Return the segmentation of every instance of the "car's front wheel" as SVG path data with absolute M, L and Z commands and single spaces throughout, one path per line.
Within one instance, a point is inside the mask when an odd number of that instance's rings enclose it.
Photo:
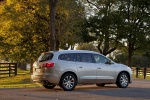
M 128 86 L 129 82 L 129 77 L 127 73 L 123 72 L 119 74 L 118 78 L 116 83 L 119 88 L 126 88 Z
M 75 75 L 71 74 L 72 73 L 68 73 L 62 76 L 59 86 L 64 90 L 67 91 L 72 91 L 75 87 L 77 83 L 77 79 L 76 79 Z
M 52 89 L 57 85 L 52 84 L 47 81 L 46 81 L 44 82 L 43 83 L 43 87 L 45 87 L 47 89 Z

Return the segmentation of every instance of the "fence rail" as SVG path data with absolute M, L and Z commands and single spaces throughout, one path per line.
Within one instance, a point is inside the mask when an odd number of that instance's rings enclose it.
M 0 63 L 0 78 L 9 77 L 18 75 L 17 74 L 17 64 L 15 63 Z
M 142 75 L 145 80 L 146 76 L 150 76 L 150 68 L 140 68 L 132 67 L 133 74 L 136 75 L 136 78 L 140 78 L 138 77 Z
M 18 75 L 17 74 L 17 63 L 0 63 L 0 78 L 9 77 Z M 136 78 L 140 78 L 138 77 L 142 75 L 145 80 L 146 76 L 150 76 L 150 68 L 140 68 L 132 67 L 133 76 L 134 75 L 136 75 Z

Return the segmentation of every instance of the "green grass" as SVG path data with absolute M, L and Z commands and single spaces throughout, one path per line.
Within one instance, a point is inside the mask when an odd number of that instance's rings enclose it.
M 34 87 L 41 86 L 41 84 L 39 84 L 32 82 L 31 78 L 31 74 L 30 74 L 29 70 L 26 70 L 26 71 L 18 69 L 18 71 L 17 76 L 8 77 L 4 78 L 0 78 L 0 88 L 17 88 L 30 87 Z
M 142 75 L 138 75 L 138 79 L 144 79 L 144 76 Z M 150 80 L 150 76 L 146 76 L 145 80 L 146 78 L 146 80 Z M 134 78 L 136 78 L 136 75 L 131 76 Z

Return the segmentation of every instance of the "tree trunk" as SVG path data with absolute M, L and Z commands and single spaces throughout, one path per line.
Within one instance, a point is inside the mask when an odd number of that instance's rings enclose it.
M 56 50 L 59 50 L 60 41 L 56 38 Z
M 17 67 L 21 69 L 22 70 L 27 70 L 27 65 L 26 67 L 27 63 L 26 65 L 25 61 L 21 62 L 17 62 Z
M 50 35 L 50 48 L 48 49 L 55 51 L 56 49 L 56 27 L 55 23 L 56 9 L 56 5 L 58 0 L 49 0 L 49 4 L 50 14 L 49 29 Z
M 33 61 L 34 60 L 30 59 L 30 73 L 33 73 Z
M 132 44 L 129 40 L 128 47 L 128 66 L 131 67 L 132 67 L 132 60 L 133 48 Z

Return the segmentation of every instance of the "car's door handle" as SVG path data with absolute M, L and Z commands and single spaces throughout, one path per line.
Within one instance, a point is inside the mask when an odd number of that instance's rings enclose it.
M 102 69 L 100 67 L 96 69 Z

